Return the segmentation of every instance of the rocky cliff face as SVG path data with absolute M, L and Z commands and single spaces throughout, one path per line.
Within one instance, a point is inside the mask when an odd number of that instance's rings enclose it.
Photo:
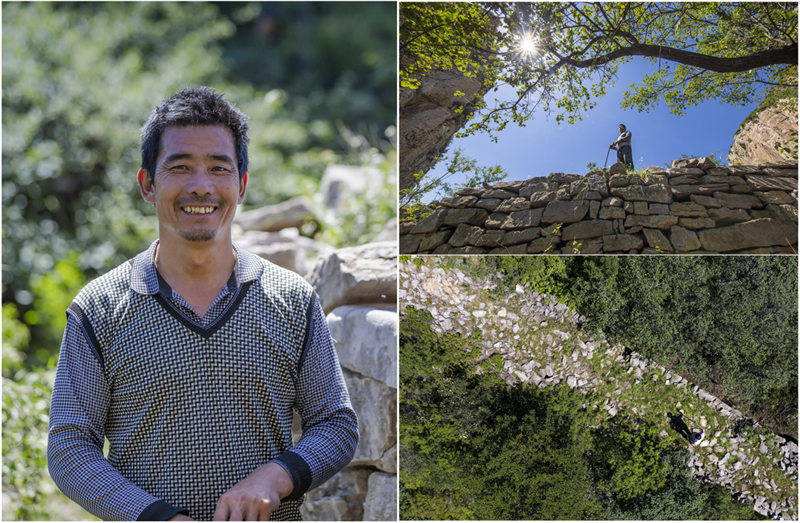
M 426 172 L 433 167 L 437 160 L 444 152 L 454 134 L 465 125 L 468 117 L 473 111 L 475 103 L 481 99 L 483 92 L 481 79 L 467 77 L 457 71 L 433 71 L 421 79 L 421 85 L 418 89 L 400 88 L 400 190 L 412 187 L 416 184 L 415 173 Z M 464 92 L 464 96 L 453 96 L 456 91 Z
M 751 165 L 789 160 L 796 162 L 798 157 L 797 152 L 798 136 L 797 99 L 784 99 L 761 111 L 756 117 L 740 128 L 734 136 L 734 142 L 729 152 L 728 161 L 731 165 Z M 776 143 L 782 144 L 779 148 L 774 147 Z
M 401 190 L 413 187 L 418 181 L 413 174 L 426 172 L 434 166 L 438 159 L 442 155 L 456 132 L 463 127 L 487 90 L 484 84 L 485 77 L 479 73 L 471 77 L 455 69 L 447 71 L 430 71 L 417 77 L 421 84 L 416 90 L 401 86 L 399 97 L 400 118 L 399 122 L 400 176 L 399 184 Z M 400 60 L 401 69 L 414 62 L 415 57 L 407 51 L 401 41 Z M 464 94 L 456 96 L 456 92 Z
M 788 520 L 797 519 L 798 448 L 796 444 L 755 424 L 752 431 L 737 433 L 736 421 L 744 419 L 742 413 L 680 376 L 620 345 L 611 345 L 601 333 L 596 335 L 582 330 L 586 319 L 551 297 L 541 295 L 521 286 L 501 301 L 493 298 L 486 291 L 494 287 L 494 279 L 478 280 L 457 269 L 442 270 L 436 257 L 429 256 L 400 262 L 399 311 L 410 306 L 430 312 L 433 332 L 453 333 L 479 340 L 480 354 L 474 364 L 476 373 L 493 373 L 511 385 L 523 384 L 544 388 L 563 383 L 585 397 L 585 407 L 599 418 L 622 416 L 659 420 L 662 425 L 661 438 L 670 437 L 666 412 L 681 408 L 707 428 L 706 438 L 697 446 L 687 446 L 693 455 L 687 465 L 698 479 L 724 486 L 741 502 L 774 519 Z M 483 363 L 499 356 L 502 363 L 487 365 Z M 479 338 L 471 337 L 477 330 Z

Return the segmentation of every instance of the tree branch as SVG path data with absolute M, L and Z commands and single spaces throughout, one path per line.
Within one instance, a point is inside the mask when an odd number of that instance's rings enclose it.
M 701 68 L 714 72 L 723 73 L 744 72 L 752 69 L 774 65 L 796 65 L 798 61 L 798 45 L 794 44 L 775 49 L 771 49 L 740 57 L 724 58 L 696 53 L 674 48 L 647 44 L 641 44 L 617 49 L 604 55 L 580 60 L 576 60 L 569 57 L 561 58 L 560 62 L 575 67 L 584 68 L 606 63 L 625 56 L 633 56 L 660 57 L 667 60 Z

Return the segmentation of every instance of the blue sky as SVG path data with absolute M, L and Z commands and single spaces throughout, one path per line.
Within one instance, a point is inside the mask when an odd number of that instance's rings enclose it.
M 500 165 L 508 172 L 507 180 L 523 180 L 556 172 L 586 174 L 586 163 L 593 162 L 602 167 L 610 144 L 618 137 L 618 123 L 624 123 L 632 133 L 633 164 L 637 169 L 652 165 L 661 167 L 684 154 L 699 156 L 712 155 L 725 159 L 733 141 L 733 136 L 743 120 L 759 103 L 753 103 L 743 108 L 710 101 L 688 108 L 683 116 L 671 115 L 664 102 L 649 112 L 640 113 L 634 110 L 623 111 L 620 106 L 624 91 L 633 83 L 639 83 L 648 71 L 657 66 L 638 57 L 619 67 L 617 80 L 604 97 L 598 99 L 595 108 L 583 114 L 583 120 L 573 125 L 555 123 L 555 117 L 537 112 L 524 128 L 511 123 L 499 134 L 497 143 L 492 142 L 486 133 L 452 140 L 448 152 L 461 148 L 465 156 L 478 160 L 479 165 Z M 502 100 L 503 92 L 512 100 L 514 96 L 513 90 L 505 86 L 486 96 L 490 106 L 494 97 Z M 444 162 L 440 161 L 427 175 L 444 174 Z M 614 164 L 616 152 L 612 150 L 608 158 L 608 165 Z M 460 181 L 455 175 L 447 180 L 456 183 Z

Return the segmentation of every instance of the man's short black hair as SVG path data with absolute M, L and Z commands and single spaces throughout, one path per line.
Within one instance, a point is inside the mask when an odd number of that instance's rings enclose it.
M 617 125 L 621 126 L 625 131 L 627 129 L 626 125 L 621 123 Z
M 186 127 L 191 126 L 222 125 L 231 131 L 234 139 L 240 180 L 248 168 L 248 131 L 247 116 L 233 104 L 209 87 L 185 89 L 161 102 L 151 113 L 141 132 L 141 143 L 142 167 L 154 179 L 156 162 L 161 146 L 161 137 L 166 128 L 172 126 Z

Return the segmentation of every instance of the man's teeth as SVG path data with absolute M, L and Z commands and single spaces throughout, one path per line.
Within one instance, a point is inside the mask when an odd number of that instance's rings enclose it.
M 184 208 L 185 211 L 191 214 L 206 214 L 210 213 L 214 211 L 214 207 L 189 206 Z

